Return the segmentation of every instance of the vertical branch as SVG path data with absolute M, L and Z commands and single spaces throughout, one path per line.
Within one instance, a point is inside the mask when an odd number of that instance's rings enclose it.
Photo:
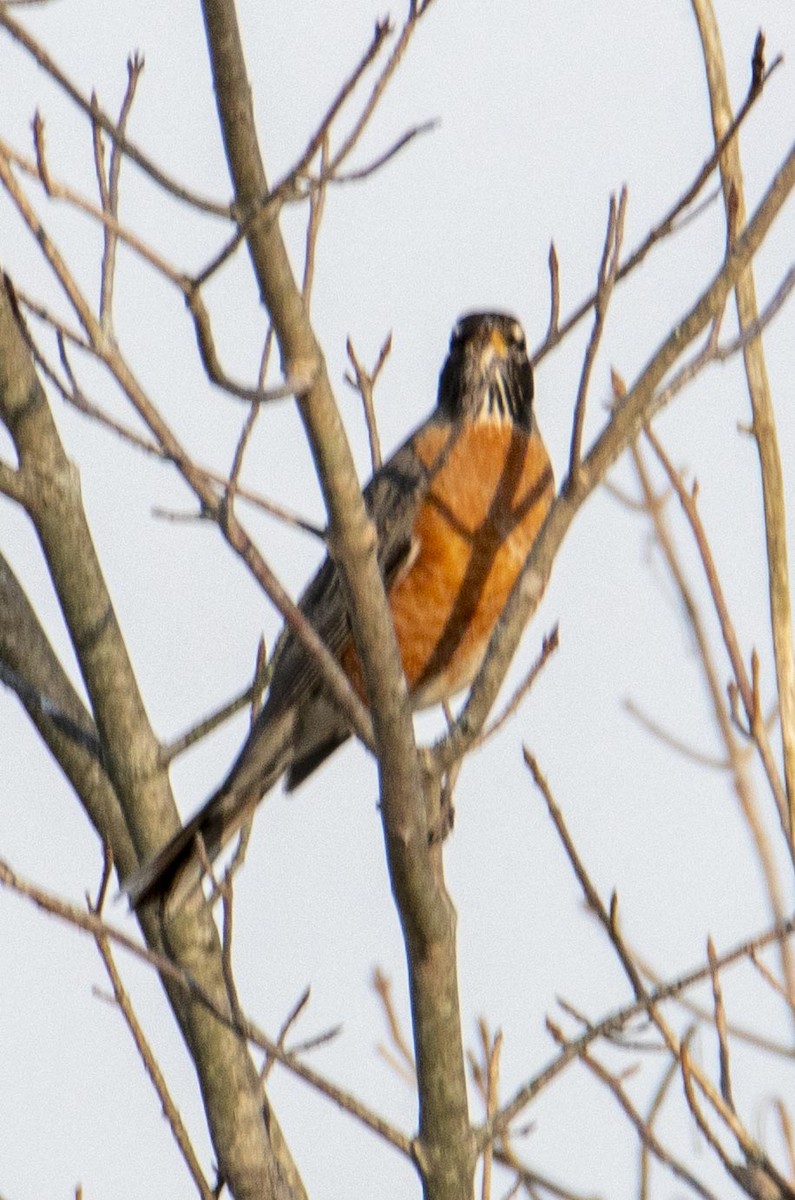
M 350 448 L 331 389 L 326 365 L 291 266 L 276 213 L 260 207 L 269 189 L 257 133 L 234 0 L 201 0 L 221 129 L 239 214 L 259 210 L 246 231 L 247 246 L 262 300 L 271 317 L 285 373 L 310 380 L 297 401 L 319 476 L 329 516 L 329 547 L 340 573 L 372 715 L 378 761 L 381 810 L 389 873 L 406 947 L 419 1089 L 419 1136 L 415 1144 L 415 1158 L 427 1197 L 456 1200 L 471 1192 L 476 1158 L 475 1140 L 469 1121 L 458 990 L 455 911 L 445 886 L 439 847 L 429 847 L 429 808 L 438 808 L 438 780 L 421 775 L 410 708 L 392 620 L 377 559 L 373 526 L 367 516 Z M 429 8 L 428 0 L 412 12 L 386 70 L 393 69 L 419 16 Z M 363 111 L 368 115 L 379 93 L 378 84 Z M 345 153 L 360 126 L 359 122 L 342 148 Z
M 726 690 L 711 648 L 704 619 L 686 575 L 664 511 L 665 500 L 655 493 L 649 471 L 639 445 L 634 442 L 631 451 L 645 507 L 653 524 L 656 539 L 682 603 L 684 616 L 692 636 L 720 738 L 723 744 L 734 790 L 756 851 L 757 858 L 765 880 L 772 914 L 776 920 L 783 920 L 789 911 L 787 890 L 783 886 L 771 841 L 756 798 L 747 756 L 735 733 L 726 701 Z M 784 940 L 779 948 L 788 988 L 795 996 L 795 961 L 789 941 Z
M 66 456 L 43 389 L 36 374 L 9 282 L 0 287 L 0 418 L 12 437 L 23 477 L 27 480 L 26 509 L 41 543 L 87 689 L 103 751 L 103 763 L 121 805 L 138 855 L 149 854 L 172 834 L 178 822 L 165 767 L 160 760 L 160 748 L 152 730 L 82 506 L 78 474 Z M 196 1066 L 219 1164 L 237 1200 L 267 1197 L 277 1200 L 300 1200 L 305 1195 L 287 1154 L 276 1163 L 266 1139 L 259 1081 L 245 1043 L 224 1021 L 163 980 Z M 230 1011 L 230 999 L 224 981 L 216 931 L 209 909 L 200 901 L 175 914 L 163 930 L 171 958 L 195 978 L 224 1016 Z M 153 918 L 143 925 L 149 942 L 160 948 L 160 931 Z M 279 1128 L 270 1112 L 268 1133 L 274 1141 Z
M 795 836 L 795 661 L 793 654 L 791 598 L 786 540 L 786 515 L 783 478 L 773 407 L 762 344 L 760 338 L 753 338 L 742 347 L 753 418 L 752 430 L 759 457 L 763 497 L 768 568 L 769 601 L 778 690 L 790 842 Z M 714 136 L 716 143 L 723 137 L 732 120 L 729 92 L 719 30 L 711 0 L 691 0 L 700 36 L 709 89 Z M 720 159 L 720 168 L 729 237 L 732 242 L 735 230 L 745 228 L 746 212 L 738 141 L 735 137 L 726 147 Z M 740 330 L 744 331 L 759 318 L 753 273 L 750 265 L 740 276 L 734 289 Z M 764 73 L 764 39 L 761 32 L 757 38 L 752 65 L 751 95 L 759 89 Z
M 260 404 L 252 403 L 235 449 L 226 498 L 227 505 L 234 505 L 234 501 L 237 494 L 240 476 L 242 470 L 245 453 L 261 409 Z M 270 361 L 273 343 L 273 326 L 269 325 L 262 351 L 258 379 L 258 387 L 264 388 Z
M 748 677 L 736 631 L 732 622 L 710 546 L 700 518 L 694 494 L 689 493 L 652 429 L 646 429 L 646 437 L 662 465 L 677 496 L 694 535 L 725 644 L 747 719 L 749 732 L 758 749 L 778 812 L 790 856 L 795 864 L 795 849 L 787 831 L 788 812 L 786 796 L 761 710 L 758 681 L 758 657 L 752 652 L 752 678 Z
M 481 1020 L 480 1027 L 485 1069 L 485 1114 L 487 1122 L 493 1120 L 499 1108 L 499 1078 L 500 1060 L 503 1043 L 503 1033 L 499 1029 L 492 1040 L 485 1022 Z M 492 1168 L 494 1156 L 494 1144 L 490 1141 L 483 1150 L 482 1184 L 481 1191 L 482 1200 L 491 1200 L 492 1190 Z
M 560 310 L 560 282 L 559 263 L 555 245 L 553 240 L 550 244 L 548 259 L 548 264 L 550 280 L 550 312 L 545 342 L 551 341 L 558 333 Z
M 382 464 L 382 456 L 374 402 L 374 387 L 392 347 L 392 335 L 390 331 L 381 347 L 374 367 L 370 373 L 363 366 L 359 360 L 350 337 L 347 339 L 346 348 L 353 370 L 353 375 L 346 373 L 345 381 L 358 392 L 362 400 L 370 448 L 371 463 L 373 472 L 377 471 Z
M 720 1077 L 720 1091 L 724 1101 L 731 1110 L 736 1113 L 736 1108 L 733 1096 L 727 1021 L 722 989 L 717 962 L 717 955 L 711 936 L 706 943 L 711 977 L 714 1011 L 714 1023 L 718 1041 Z
M 314 273 L 317 241 L 325 204 L 326 192 L 326 167 L 329 151 L 329 133 L 326 129 L 321 143 L 320 154 L 320 185 L 311 192 L 309 202 L 309 216 L 306 235 L 306 242 L 302 292 L 307 311 L 311 310 L 311 297 Z
M 569 470 L 569 480 L 575 479 L 580 467 L 587 395 L 593 366 L 601 339 L 608 307 L 617 275 L 627 201 L 627 188 L 623 187 L 617 205 L 614 195 L 610 200 L 608 224 L 599 269 L 595 305 L 594 321 L 583 364 L 576 402 L 570 451 Z M 553 306 L 555 302 L 556 262 L 550 255 L 550 266 L 553 294 Z M 553 309 L 553 317 L 557 319 Z
M 106 177 L 104 161 L 104 147 L 102 127 L 97 119 L 99 108 L 96 96 L 92 95 L 92 125 L 95 165 L 102 210 L 114 219 L 118 219 L 119 199 L 119 183 L 122 155 L 122 150 L 118 142 L 113 141 L 110 158 L 110 164 Z M 112 300 L 118 238 L 116 231 L 110 224 L 104 224 L 104 247 L 101 266 L 99 317 L 103 329 L 109 330 L 112 320 Z M 127 61 L 128 83 L 122 103 L 118 125 L 119 134 L 124 137 L 138 81 L 143 68 L 143 59 L 136 56 Z
M 205 1178 L 197 1155 L 170 1091 L 162 1070 L 135 1012 L 114 958 L 109 940 L 98 935 L 94 939 L 113 988 L 114 999 L 128 1027 L 145 1070 L 155 1090 L 164 1115 L 201 1200 L 214 1200 L 216 1194 Z M 96 916 L 101 916 L 100 911 L 92 909 Z

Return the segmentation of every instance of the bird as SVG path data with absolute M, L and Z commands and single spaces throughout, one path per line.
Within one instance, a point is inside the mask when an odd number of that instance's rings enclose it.
M 388 599 L 412 709 L 417 711 L 451 699 L 474 682 L 492 633 L 552 503 L 555 487 L 551 462 L 535 421 L 533 373 L 521 323 L 504 312 L 471 312 L 456 321 L 439 379 L 436 407 L 374 475 L 363 491 L 364 504 L 376 530 L 378 561 Z M 186 825 L 121 885 L 134 909 L 154 900 L 176 904 L 201 881 L 208 862 L 212 862 L 282 776 L 289 793 L 311 775 L 352 733 L 346 720 L 325 690 L 317 663 L 295 634 L 286 629 L 277 641 L 266 700 L 225 780 Z M 366 702 L 365 688 L 340 578 L 332 558 L 327 557 L 299 599 L 299 607 L 341 665 L 355 691 Z

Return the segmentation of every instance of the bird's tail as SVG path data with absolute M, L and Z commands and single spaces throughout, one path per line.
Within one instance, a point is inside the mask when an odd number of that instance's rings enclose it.
M 259 736 L 250 737 L 225 781 L 194 816 L 164 846 L 122 882 L 121 893 L 127 896 L 133 909 L 168 896 L 168 908 L 176 908 L 200 883 L 208 862 L 212 863 L 249 817 L 260 800 L 288 768 L 292 759 L 293 714 L 288 712 L 278 719 L 262 727 Z
M 234 795 L 219 791 L 153 856 L 147 860 L 123 882 L 121 890 L 134 909 L 168 894 L 170 906 L 177 907 L 200 883 L 206 861 L 212 863 L 246 818 L 254 805 L 233 807 Z

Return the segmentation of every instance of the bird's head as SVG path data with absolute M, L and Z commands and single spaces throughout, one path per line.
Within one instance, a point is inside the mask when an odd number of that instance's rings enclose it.
M 532 421 L 533 377 L 521 324 L 511 315 L 500 313 L 471 313 L 460 318 L 452 331 L 449 352 L 440 375 L 438 401 L 439 408 L 453 420 L 464 418 L 501 422 L 513 422 L 530 429 Z

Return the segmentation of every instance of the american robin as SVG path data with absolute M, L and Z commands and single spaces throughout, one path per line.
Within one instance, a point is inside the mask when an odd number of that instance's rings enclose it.
M 481 664 L 491 634 L 552 502 L 555 487 L 550 461 L 532 415 L 533 378 L 521 324 L 511 316 L 496 312 L 463 316 L 453 329 L 448 355 L 441 372 L 436 410 L 376 473 L 364 491 L 365 504 L 377 531 L 378 555 L 413 708 L 420 709 L 445 701 L 471 684 Z M 351 735 L 348 724 L 323 689 L 318 669 L 300 641 L 287 630 L 277 644 L 267 699 L 225 781 L 181 831 L 124 883 L 133 907 L 169 892 L 175 901 L 201 879 L 202 861 L 213 859 L 281 776 L 286 775 L 286 790 L 293 790 Z M 328 556 L 300 599 L 301 610 L 339 660 L 357 692 L 365 699 L 362 676 L 341 586 L 334 563 Z

